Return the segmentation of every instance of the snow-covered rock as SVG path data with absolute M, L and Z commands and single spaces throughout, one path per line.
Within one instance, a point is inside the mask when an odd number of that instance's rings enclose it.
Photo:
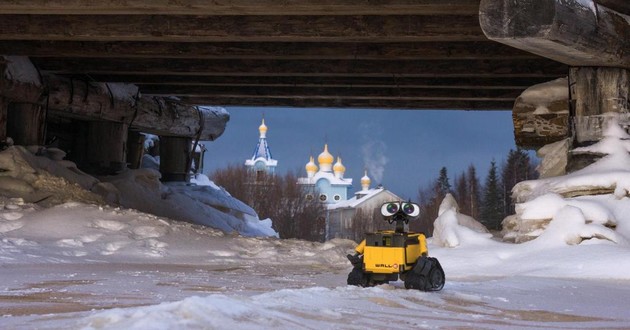
M 551 224 L 551 220 L 568 207 L 580 209 L 580 217 L 590 225 L 601 227 L 598 235 L 612 229 L 616 234 L 629 238 L 627 230 L 627 215 L 618 210 L 626 210 L 627 198 L 630 187 L 630 136 L 619 124 L 617 118 L 613 116 L 608 121 L 601 141 L 586 147 L 577 148 L 571 151 L 572 154 L 586 154 L 597 155 L 597 161 L 575 172 L 560 176 L 520 182 L 512 189 L 512 195 L 516 202 L 516 215 L 505 218 L 503 222 L 503 232 L 505 240 L 521 242 L 543 235 Z M 607 235 L 606 239 L 617 243 L 622 240 Z M 577 215 L 576 211 L 568 214 Z
M 459 246 L 462 240 L 472 241 L 488 239 L 493 237 L 483 225 L 473 218 L 467 215 L 459 213 L 459 208 L 457 202 L 451 194 L 447 194 L 440 205 L 439 209 L 438 216 L 434 223 L 433 241 L 436 245 L 444 247 L 454 247 Z

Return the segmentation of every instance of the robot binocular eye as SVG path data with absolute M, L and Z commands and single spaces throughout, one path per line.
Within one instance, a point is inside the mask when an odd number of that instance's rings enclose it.
M 390 217 L 399 212 L 400 210 L 404 214 L 411 217 L 415 217 L 419 215 L 420 209 L 418 205 L 414 203 L 408 202 L 389 202 L 382 205 L 381 210 L 381 214 L 385 217 Z
M 385 203 L 381 208 L 381 212 L 383 216 L 391 216 L 398 212 L 400 208 L 400 206 L 398 202 L 388 202 L 390 203 Z
M 407 215 L 411 217 L 415 217 L 419 215 L 420 209 L 418 205 L 410 202 L 402 202 L 401 207 L 402 211 Z

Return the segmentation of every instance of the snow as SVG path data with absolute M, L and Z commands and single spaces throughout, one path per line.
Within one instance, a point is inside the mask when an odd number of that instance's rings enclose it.
M 521 244 L 502 242 L 485 230 L 475 219 L 459 213 L 457 202 L 449 195 L 443 201 L 435 224 L 436 234 L 427 240 L 430 255 L 439 259 L 446 273 L 446 285 L 440 293 L 406 290 L 400 281 L 371 288 L 350 287 L 344 284 L 351 266 L 344 255 L 352 252 L 356 242 L 337 239 L 322 243 L 243 235 L 271 228 L 271 220 L 259 221 L 248 206 L 233 199 L 205 176 L 197 176 L 192 185 L 176 184 L 162 185 L 156 179 L 160 174 L 151 169 L 129 171 L 100 184 L 110 189 L 116 198 L 137 207 L 115 207 L 80 196 L 56 205 L 42 205 L 21 197 L 6 197 L 24 188 L 16 183 L 0 195 L 0 306 L 0 329 L 204 329 L 227 328 L 247 329 L 474 328 L 564 328 L 624 328 L 628 326 L 627 299 L 630 294 L 630 200 L 613 187 L 623 185 L 628 169 L 624 137 L 610 129 L 607 137 L 616 138 L 591 147 L 589 151 L 613 151 L 591 166 L 565 176 L 527 182 L 517 190 L 524 202 L 518 205 L 525 219 L 549 219 L 536 238 Z M 39 192 L 42 187 L 32 178 L 52 176 L 21 158 L 12 158 L 28 151 L 15 147 L 0 152 L 0 165 L 3 182 L 21 181 Z M 575 189 L 594 182 L 611 185 L 610 193 L 566 198 L 556 190 L 560 187 Z M 173 220 L 180 214 L 206 216 L 215 227 Z M 57 194 L 78 185 L 64 181 Z M 143 207 L 168 215 L 154 215 L 138 210 Z M 237 220 L 222 219 L 228 215 Z
M 6 71 L 4 72 L 5 78 L 21 82 L 28 83 L 32 84 L 36 86 L 41 86 L 40 75 L 36 68 L 30 61 L 28 57 L 24 56 L 2 56 L 8 63 Z
M 567 78 L 558 78 L 558 79 L 548 82 L 535 85 L 526 89 L 519 97 L 523 103 L 534 105 L 536 108 L 533 114 L 546 114 L 551 112 L 548 107 L 551 102 L 564 100 L 568 99 L 568 87 L 567 89 L 568 82 Z

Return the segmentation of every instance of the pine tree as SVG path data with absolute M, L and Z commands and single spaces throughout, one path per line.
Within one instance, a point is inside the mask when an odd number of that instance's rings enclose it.
M 519 182 L 537 178 L 537 174 L 535 170 L 535 166 L 526 152 L 519 148 L 516 150 L 510 150 L 506 161 L 503 165 L 501 173 L 501 180 L 503 184 L 502 190 L 504 203 L 504 214 L 514 214 L 514 204 L 511 198 L 511 192 L 513 187 Z
M 450 185 L 446 167 L 442 167 L 440 170 L 438 180 L 438 186 L 439 194 L 443 197 L 448 193 L 449 193 L 451 189 L 451 185 Z
M 410 224 L 410 230 L 423 232 L 426 236 L 431 236 L 433 231 L 433 221 L 437 218 L 440 204 L 447 193 L 449 193 L 451 188 L 448 177 L 446 167 L 442 167 L 439 173 L 439 177 L 427 187 L 419 189 L 418 199 L 421 210 L 420 218 Z
M 470 192 L 468 188 L 469 187 L 468 183 L 469 183 L 465 172 L 462 172 L 462 174 L 454 179 L 454 183 L 455 189 L 454 196 L 458 203 L 459 207 L 461 213 L 466 214 L 471 214 L 470 199 Z
M 468 168 L 467 178 L 468 180 L 468 191 L 469 195 L 468 204 L 470 209 L 468 214 L 473 218 L 478 219 L 480 214 L 481 196 L 481 191 L 479 179 L 476 174 L 475 166 L 471 164 Z
M 496 162 L 493 160 L 487 176 L 484 188 L 483 201 L 480 220 L 488 229 L 495 230 L 500 229 L 501 223 L 504 217 L 502 195 L 500 188 L 500 184 L 498 180 Z

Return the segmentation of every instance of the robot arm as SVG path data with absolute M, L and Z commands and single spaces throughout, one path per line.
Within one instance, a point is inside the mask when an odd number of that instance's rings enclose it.
M 420 255 L 423 256 L 428 256 L 428 250 L 426 240 L 426 238 L 424 234 L 420 234 L 418 237 L 418 238 L 420 245 Z
M 359 254 L 363 254 L 366 245 L 366 241 L 364 238 L 359 245 L 355 248 L 355 251 Z
M 347 257 L 353 266 L 358 267 L 362 262 L 362 257 L 366 243 L 366 242 L 365 238 L 355 249 L 356 253 L 353 255 L 348 254 Z

